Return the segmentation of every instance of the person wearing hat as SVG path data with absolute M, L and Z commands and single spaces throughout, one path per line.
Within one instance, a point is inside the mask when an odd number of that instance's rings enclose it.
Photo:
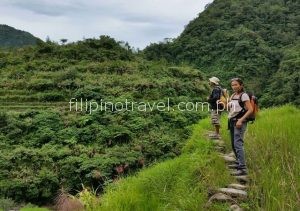
M 216 77 L 213 77 L 209 78 L 209 83 L 212 88 L 212 91 L 209 97 L 208 98 L 208 103 L 210 104 L 211 116 L 211 122 L 212 124 L 215 128 L 215 133 L 210 135 L 211 138 L 215 139 L 219 139 L 220 137 L 220 121 L 221 115 L 222 105 L 218 104 L 217 101 L 220 100 L 221 94 L 222 94 L 222 90 L 219 84 L 220 82 L 220 80 Z

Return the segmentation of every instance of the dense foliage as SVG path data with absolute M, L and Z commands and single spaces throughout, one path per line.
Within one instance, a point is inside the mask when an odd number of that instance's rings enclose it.
M 264 1 L 254 0 L 246 0 L 242 1 L 232 0 L 216 0 L 207 6 L 206 10 L 188 24 L 183 32 L 178 38 L 164 42 L 152 44 L 143 51 L 147 59 L 158 60 L 162 58 L 175 63 L 186 62 L 200 69 L 202 69 L 210 76 L 217 76 L 223 80 L 225 87 L 229 78 L 240 77 L 245 79 L 248 90 L 263 98 L 262 105 L 266 106 L 283 104 L 291 101 L 299 106 L 299 85 L 300 59 L 299 55 L 300 47 L 299 42 L 300 2 L 293 0 L 268 0 Z
M 190 132 L 187 126 L 196 122 L 207 114 L 197 111 L 181 112 L 175 108 L 178 102 L 201 101 L 207 93 L 207 85 L 203 83 L 203 74 L 198 70 L 182 66 L 172 67 L 160 62 L 149 62 L 136 57 L 131 51 L 129 46 L 124 45 L 107 36 L 102 36 L 98 39 L 90 39 L 65 45 L 59 45 L 52 42 L 40 43 L 36 46 L 10 51 L 1 51 L 1 80 L 0 146 L 0 197 L 8 197 L 18 201 L 27 201 L 35 203 L 43 203 L 48 202 L 55 198 L 58 189 L 63 188 L 74 192 L 81 189 L 83 184 L 101 191 L 104 186 L 124 174 L 132 173 L 146 165 L 149 165 L 159 160 L 174 157 L 180 154 L 181 148 Z M 131 111 L 101 110 L 92 113 L 82 112 L 69 111 L 69 99 L 73 98 L 93 100 L 99 103 L 101 99 L 112 102 L 125 102 L 125 100 L 140 102 L 170 101 L 170 106 L 176 110 L 163 112 L 156 109 L 146 112 L 135 110 Z

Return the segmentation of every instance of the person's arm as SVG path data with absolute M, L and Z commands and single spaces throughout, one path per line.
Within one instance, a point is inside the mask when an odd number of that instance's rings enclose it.
M 245 105 L 247 112 L 239 119 L 238 120 L 236 124 L 237 129 L 238 128 L 241 128 L 242 124 L 246 119 L 246 118 L 252 114 L 253 110 L 252 106 L 251 105 L 250 100 L 246 100 L 248 101 L 245 101 Z

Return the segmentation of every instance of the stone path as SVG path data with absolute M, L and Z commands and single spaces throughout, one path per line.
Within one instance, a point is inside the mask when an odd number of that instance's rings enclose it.
M 236 183 L 229 184 L 225 187 L 220 188 L 215 191 L 215 195 L 214 193 L 210 198 L 207 203 L 207 207 L 214 203 L 229 203 L 230 205 L 229 211 L 230 210 L 235 211 L 241 211 L 243 210 L 238 203 L 246 201 L 248 196 L 247 191 L 248 187 L 247 184 L 249 181 L 248 176 L 232 176 L 236 178 Z M 213 131 L 209 131 L 206 135 L 215 145 L 214 147 L 216 151 L 218 151 L 220 157 L 224 159 L 225 162 L 224 162 L 227 166 L 229 171 L 232 173 L 235 171 L 235 167 L 237 166 L 235 156 L 233 152 L 228 153 L 230 154 L 225 154 L 226 149 L 225 147 L 225 143 L 223 140 L 219 139 L 213 139 L 208 135 L 213 134 Z

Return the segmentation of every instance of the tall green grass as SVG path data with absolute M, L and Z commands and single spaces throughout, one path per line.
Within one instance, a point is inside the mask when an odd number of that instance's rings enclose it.
M 142 171 L 134 176 L 121 179 L 109 186 L 106 190 L 105 194 L 100 197 L 100 204 L 95 206 L 90 205 L 87 207 L 94 207 L 90 210 L 181 210 L 201 210 L 208 209 L 204 206 L 208 200 L 208 193 L 212 190 L 224 186 L 229 183 L 232 179 L 225 167 L 224 162 L 213 149 L 213 144 L 205 139 L 204 134 L 209 127 L 209 121 L 206 119 L 194 127 L 194 132 L 183 149 L 182 155 L 174 159 L 159 163 L 149 168 Z M 211 210 L 227 210 L 229 205 L 217 204 L 208 208 Z
M 288 105 L 278 108 L 274 108 L 266 110 L 260 113 L 259 119 L 253 125 L 249 125 L 249 129 L 246 137 L 246 141 L 245 145 L 252 182 L 250 188 L 250 205 L 253 209 L 257 210 L 261 209 L 266 210 L 300 210 L 300 120 L 300 109 Z

